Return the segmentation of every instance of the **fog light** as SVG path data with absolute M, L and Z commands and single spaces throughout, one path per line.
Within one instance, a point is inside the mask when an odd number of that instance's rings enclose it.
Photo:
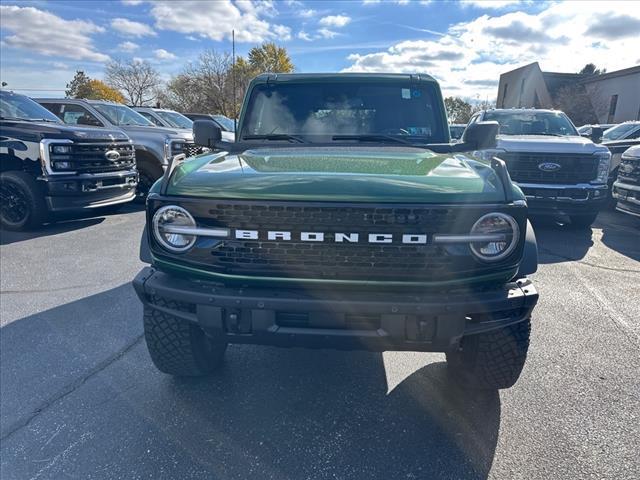
M 59 169 L 70 169 L 71 167 L 71 163 L 69 162 L 54 162 L 54 168 Z

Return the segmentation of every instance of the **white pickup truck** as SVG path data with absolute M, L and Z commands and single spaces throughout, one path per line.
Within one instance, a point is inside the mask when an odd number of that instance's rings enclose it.
M 533 109 L 493 109 L 477 112 L 470 120 L 469 125 L 481 121 L 497 121 L 500 126 L 497 148 L 489 150 L 477 151 L 476 155 L 486 160 L 496 156 L 505 161 L 510 175 L 526 195 L 530 216 L 555 216 L 564 219 L 569 218 L 572 225 L 585 228 L 592 224 L 607 198 L 607 185 L 611 156 L 607 148 L 581 136 L 567 116 L 561 111 Z

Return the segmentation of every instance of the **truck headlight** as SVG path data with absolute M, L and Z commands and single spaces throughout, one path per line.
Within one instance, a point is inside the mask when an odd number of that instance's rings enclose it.
M 73 148 L 69 145 L 53 145 L 51 146 L 52 150 L 52 154 L 67 154 L 71 153 L 71 148 Z
M 500 158 L 500 154 L 505 153 L 505 149 L 488 149 L 484 150 L 473 151 L 473 156 L 479 158 L 485 162 L 489 162 L 495 157 Z
M 473 254 L 480 260 L 493 262 L 503 259 L 513 252 L 518 242 L 519 236 L 519 227 L 515 219 L 509 215 L 503 213 L 496 212 L 483 215 L 473 226 L 471 230 L 471 235 L 490 236 L 495 239 L 490 240 L 470 243 L 470 247 Z
M 611 154 L 609 151 L 594 154 L 598 160 L 598 165 L 597 176 L 594 182 L 597 183 L 607 183 L 609 174 L 611 158 Z
M 155 239 L 166 249 L 172 252 L 180 253 L 189 250 L 194 244 L 196 240 L 196 236 L 181 232 L 183 229 L 187 231 L 196 227 L 196 222 L 188 211 L 178 206 L 170 205 L 159 208 L 155 213 L 152 220 L 152 228 Z

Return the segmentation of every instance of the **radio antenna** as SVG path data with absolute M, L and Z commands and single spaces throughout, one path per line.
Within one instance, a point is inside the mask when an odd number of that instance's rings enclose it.
M 237 88 L 236 87 L 236 71 L 237 69 L 235 57 L 235 30 L 232 30 L 232 75 L 233 97 L 233 103 L 234 125 L 234 136 L 236 135 L 237 127 L 237 116 L 238 112 L 236 110 L 237 106 L 236 93 Z

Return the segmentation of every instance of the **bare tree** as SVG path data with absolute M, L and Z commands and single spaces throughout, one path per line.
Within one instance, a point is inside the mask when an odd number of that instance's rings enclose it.
M 150 63 L 146 61 L 134 60 L 125 61 L 118 59 L 108 63 L 105 71 L 106 83 L 111 86 L 125 93 L 131 105 L 138 106 L 150 104 L 155 98 L 157 89 L 160 87 L 161 81 L 158 71 L 153 68 Z

